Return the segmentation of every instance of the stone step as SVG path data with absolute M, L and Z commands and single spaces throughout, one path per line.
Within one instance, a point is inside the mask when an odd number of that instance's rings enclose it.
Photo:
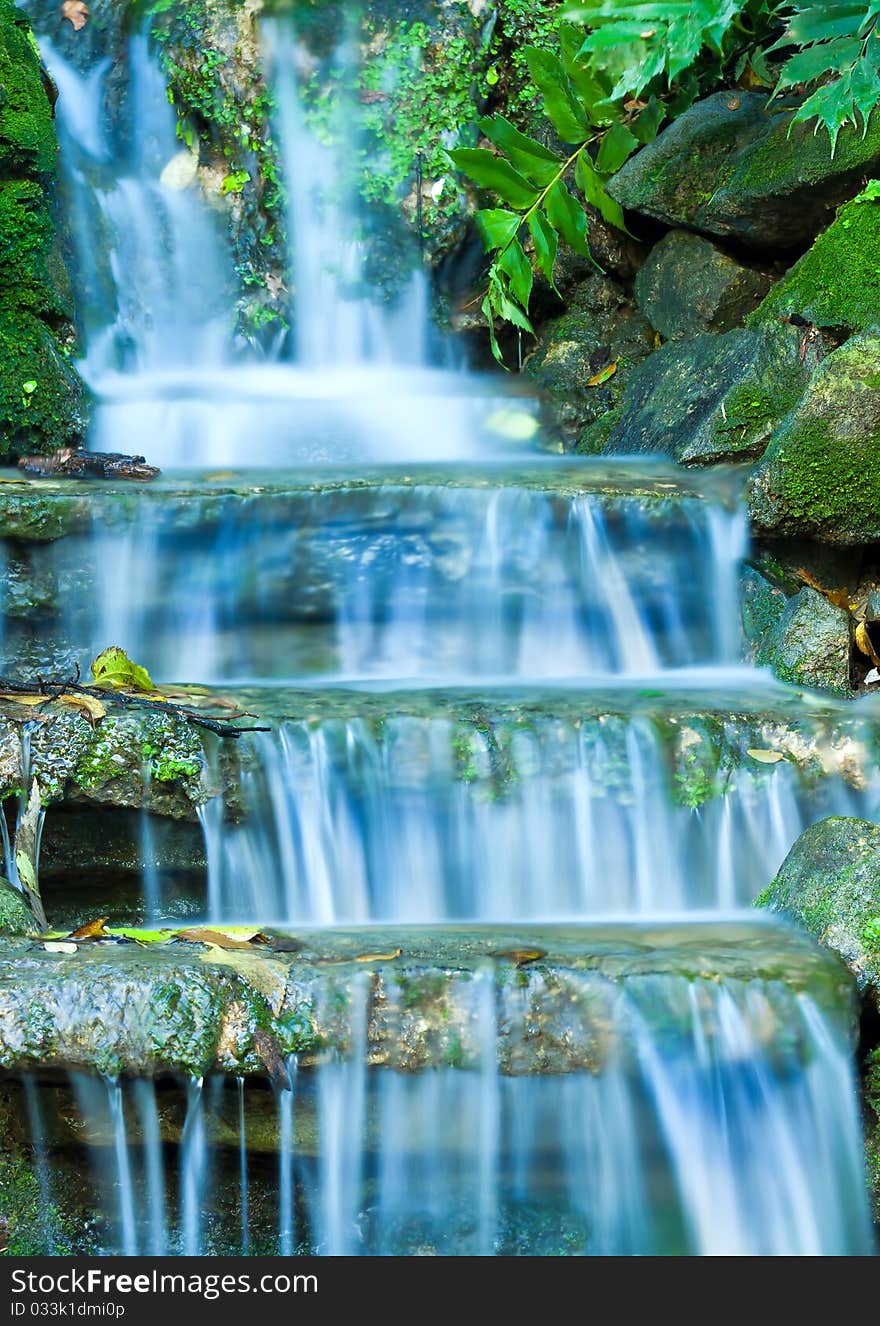
M 855 1009 L 853 982 L 842 965 L 802 935 L 776 923 L 749 918 L 722 923 L 569 926 L 377 927 L 324 931 L 299 930 L 280 946 L 232 949 L 181 941 L 154 944 L 86 942 L 74 954 L 47 952 L 41 940 L 2 941 L 0 951 L 0 1071 L 44 1074 L 74 1069 L 109 1075 L 159 1076 L 169 1073 L 283 1077 L 286 1058 L 295 1053 L 302 1068 L 336 1054 L 365 1058 L 370 1065 L 414 1073 L 437 1067 L 480 1068 L 488 1049 L 503 1075 L 556 1074 L 585 1070 L 598 1075 L 629 1034 L 628 1023 L 613 1014 L 618 991 L 648 978 L 683 978 L 688 981 L 761 982 L 769 1008 L 761 1032 L 766 1047 L 785 1044 L 792 994 L 807 991 L 821 1011 L 848 1029 Z
M 109 715 L 94 727 L 72 710 L 10 711 L 0 722 L 0 773 L 11 835 L 24 775 L 37 778 L 48 808 L 40 867 L 49 915 L 57 925 L 73 928 L 96 913 L 127 924 L 144 919 L 149 870 L 166 919 L 206 915 L 210 890 L 214 916 L 312 921 L 399 914 L 404 896 L 422 907 L 422 915 L 500 916 L 501 896 L 515 896 L 521 915 L 577 915 L 636 903 L 637 881 L 643 906 L 745 905 L 770 882 L 802 829 L 829 814 L 879 817 L 878 706 L 871 700 L 849 705 L 796 691 L 741 671 L 691 673 L 614 687 L 359 688 L 256 688 L 198 694 L 233 700 L 255 717 L 242 721 L 270 729 L 223 742 L 170 715 L 109 705 Z M 331 891 L 358 879 L 365 891 L 355 915 L 340 893 L 331 915 L 312 912 L 322 879 Z M 307 844 L 307 861 L 292 844 Z
M 632 669 L 655 658 L 663 666 L 734 656 L 737 647 L 735 561 L 745 530 L 735 477 L 682 475 L 664 466 L 549 461 L 511 467 L 395 468 L 363 471 L 169 478 L 147 485 L 26 480 L 0 483 L 0 622 L 5 673 L 83 669 L 107 643 L 119 643 L 160 678 L 204 681 L 331 674 L 397 676 L 544 671 L 572 675 Z

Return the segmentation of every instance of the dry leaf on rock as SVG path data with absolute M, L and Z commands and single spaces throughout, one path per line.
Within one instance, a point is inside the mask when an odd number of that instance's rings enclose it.
M 210 944 L 222 949 L 228 950 L 247 951 L 259 946 L 266 946 L 270 942 L 267 937 L 260 932 L 256 932 L 243 940 L 223 931 L 206 928 L 189 928 L 175 932 L 175 938 L 182 941 Z
M 401 956 L 403 951 L 402 948 L 397 948 L 391 951 L 382 953 L 383 952 L 368 953 L 357 955 L 354 960 L 361 963 L 391 961 Z
M 82 940 L 102 938 L 107 937 L 107 917 L 99 917 L 70 932 L 67 938 L 71 940 Z
M 76 31 L 83 30 L 88 20 L 90 12 L 88 7 L 84 0 L 63 0 L 61 7 L 62 19 L 70 22 Z

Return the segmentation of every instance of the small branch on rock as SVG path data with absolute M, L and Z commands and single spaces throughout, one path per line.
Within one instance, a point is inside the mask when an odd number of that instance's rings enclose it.
M 102 701 L 106 706 L 116 702 L 121 706 L 183 718 L 196 726 L 210 731 L 223 738 L 236 739 L 245 733 L 271 731 L 267 726 L 239 726 L 236 718 L 220 718 L 212 717 L 188 705 L 121 690 L 80 684 L 78 679 L 64 680 L 38 676 L 35 683 L 23 683 L 0 678 L 0 693 L 10 697 L 43 695 L 47 701 L 59 700 L 62 696 L 79 695 Z M 236 717 L 252 717 L 253 715 L 242 713 Z
M 155 479 L 162 472 L 157 468 L 147 464 L 143 456 L 132 456 L 119 453 L 106 453 L 90 452 L 67 446 L 45 456 L 38 455 L 21 457 L 17 466 L 25 473 L 40 477 L 92 478 L 143 481 Z

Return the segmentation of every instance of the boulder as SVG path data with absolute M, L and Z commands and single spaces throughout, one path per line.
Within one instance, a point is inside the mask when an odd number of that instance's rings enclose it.
M 753 656 L 757 666 L 769 666 L 780 679 L 786 682 L 843 695 L 850 695 L 851 618 L 849 613 L 810 587 L 805 587 L 786 601 L 776 621 L 772 624 L 772 615 L 778 608 L 778 603 L 765 598 L 763 604 L 753 602 L 753 608 L 763 608 L 768 618 L 768 626 Z
M 626 208 L 658 219 L 666 224 L 735 239 L 757 249 L 788 249 L 806 244 L 832 220 L 835 208 L 858 190 L 864 177 L 872 175 L 880 164 L 880 120 L 872 118 L 865 133 L 849 124 L 841 131 L 833 157 L 827 133 L 815 131 L 815 123 L 790 124 L 795 103 L 775 101 L 760 93 L 729 89 L 699 101 L 624 165 L 608 186 L 613 197 Z
M 811 825 L 796 841 L 777 876 L 756 903 L 797 922 L 842 958 L 854 974 L 860 987 L 880 1007 L 880 824 L 842 817 L 831 817 Z
M 758 325 L 794 316 L 822 328 L 840 329 L 849 332 L 864 331 L 880 323 L 880 200 L 858 198 L 842 207 L 836 219 L 817 239 L 807 252 L 775 286 L 749 320 L 750 325 Z
M 770 289 L 772 278 L 769 273 L 742 265 L 711 241 L 687 231 L 673 230 L 653 248 L 636 277 L 634 291 L 637 305 L 664 339 L 691 337 L 704 332 L 725 332 L 742 325 L 747 315 L 752 313 Z
M 70 289 L 56 237 L 51 194 L 57 151 L 50 96 L 26 19 L 9 0 L 0 0 L 0 271 L 0 452 L 47 452 L 64 443 L 79 441 L 87 424 L 84 386 L 69 359 L 74 343 Z
M 573 449 L 583 431 L 618 404 L 634 368 L 652 352 L 653 333 L 645 317 L 636 309 L 620 285 L 594 272 L 577 287 L 566 313 L 543 326 L 538 346 L 526 360 L 524 373 L 546 392 L 566 449 Z M 616 366 L 606 381 L 595 381 L 611 364 Z
M 632 373 L 622 401 L 619 418 L 610 433 L 604 451 L 617 454 L 656 453 L 669 455 L 681 463 L 702 464 L 759 457 L 775 428 L 800 397 L 808 381 L 808 368 L 799 355 L 799 336 L 795 328 L 781 327 L 758 331 L 741 329 L 719 335 L 703 334 L 685 342 L 671 342 L 659 349 Z
M 0 935 L 12 936 L 25 935 L 34 929 L 34 919 L 21 893 L 12 887 L 5 878 L 0 877 Z
M 880 334 L 868 333 L 854 337 L 826 358 L 812 378 L 801 401 L 776 428 L 762 460 L 750 479 L 748 500 L 751 519 L 756 533 L 781 537 L 808 537 L 839 545 L 864 545 L 880 539 Z

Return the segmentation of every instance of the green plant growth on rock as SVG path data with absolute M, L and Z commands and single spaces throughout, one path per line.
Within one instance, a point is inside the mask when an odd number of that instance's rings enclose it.
M 835 221 L 817 239 L 808 251 L 787 273 L 748 320 L 750 326 L 795 316 L 821 328 L 839 329 L 848 332 L 865 331 L 876 325 L 880 316 L 880 202 L 873 187 L 842 207 Z
M 483 311 L 489 323 L 492 352 L 501 359 L 494 324 L 499 317 L 530 333 L 529 308 L 535 268 L 553 285 L 559 242 L 587 258 L 588 208 L 593 207 L 614 225 L 624 225 L 620 204 L 608 191 L 608 182 L 638 148 L 654 140 L 663 121 L 681 115 L 697 98 L 724 82 L 742 81 L 744 87 L 775 86 L 774 95 L 819 83 L 818 89 L 787 108 L 786 127 L 817 121 L 828 130 L 823 151 L 832 159 L 841 129 L 847 124 L 861 137 L 867 135 L 871 113 L 880 96 L 880 44 L 874 40 L 878 19 L 874 6 L 819 3 L 779 8 L 758 0 L 742 3 L 705 0 L 686 6 L 637 0 L 595 0 L 563 6 L 557 51 L 535 46 L 524 51 L 531 79 L 540 91 L 542 109 L 557 139 L 552 150 L 541 131 L 528 138 L 504 115 L 484 117 L 477 126 L 489 146 L 452 152 L 455 165 L 502 205 L 483 208 L 477 218 L 490 260 Z M 767 54 L 781 62 L 771 70 Z
M 58 249 L 49 191 L 56 166 L 57 150 L 50 99 L 41 70 L 39 56 L 25 17 L 7 0 L 0 0 L 0 263 L 0 452 L 45 451 L 80 439 L 86 427 L 84 388 L 69 359 L 74 343 L 69 283 Z
M 754 525 L 760 533 L 789 537 L 810 537 L 837 544 L 867 544 L 880 539 L 880 472 L 876 463 L 880 441 L 880 336 L 870 333 L 855 336 L 825 359 L 813 376 L 802 399 L 774 432 L 765 454 L 749 483 L 749 510 Z

